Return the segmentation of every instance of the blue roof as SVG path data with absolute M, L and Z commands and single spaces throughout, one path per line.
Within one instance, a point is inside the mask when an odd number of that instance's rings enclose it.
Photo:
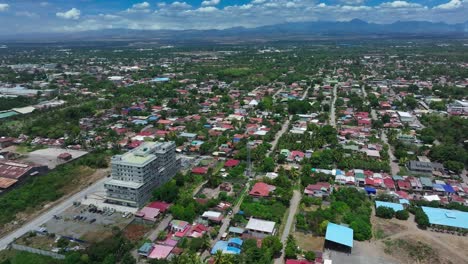
M 439 208 L 426 207 L 422 207 L 423 211 L 427 214 L 430 224 L 434 224 L 455 227 L 464 228 L 468 229 L 468 212 L 464 212 L 455 210 L 451 210 Z
M 151 80 L 154 82 L 166 82 L 170 80 L 169 78 L 165 77 L 157 77 Z
M 436 191 L 445 191 L 445 189 L 443 185 L 439 184 L 433 184 L 433 189 Z
M 450 193 L 455 193 L 455 192 L 452 186 L 446 184 L 441 186 L 444 188 L 445 192 Z
M 365 187 L 365 191 L 368 193 L 374 193 L 375 194 L 376 193 L 376 189 L 371 187 Z
M 402 204 L 410 204 L 409 200 L 405 199 L 399 199 L 399 203 Z
M 217 241 L 212 249 L 210 253 L 214 255 L 217 251 L 221 251 L 226 254 L 240 254 L 241 250 L 239 248 L 228 246 L 228 242 L 226 241 Z
M 231 227 L 233 226 L 229 227 L 229 232 L 240 234 L 242 234 L 246 231 L 242 228 L 236 227 Z
M 326 232 L 325 239 L 339 244 L 345 245 L 349 247 L 353 247 L 353 229 L 340 225 L 339 225 L 332 223 L 328 223 Z
M 243 242 L 243 240 L 239 238 L 232 238 L 228 240 L 228 243 L 231 243 L 236 244 L 240 246 L 242 246 Z
M 387 207 L 392 209 L 396 212 L 397 211 L 404 210 L 402 204 L 393 203 L 389 202 L 379 201 L 375 201 L 376 207 L 377 208 L 383 206 L 383 207 Z

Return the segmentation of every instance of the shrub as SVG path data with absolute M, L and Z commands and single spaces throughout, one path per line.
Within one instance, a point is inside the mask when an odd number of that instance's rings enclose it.
M 376 216 L 387 219 L 390 219 L 394 217 L 395 213 L 395 211 L 391 208 L 383 206 L 379 206 L 381 207 L 376 208 Z
M 415 211 L 415 221 L 418 225 L 418 227 L 422 229 L 426 229 L 430 224 L 428 217 L 424 211 L 420 208 L 417 208 Z
M 395 213 L 396 218 L 400 220 L 407 220 L 409 217 L 409 212 L 406 210 L 400 210 Z

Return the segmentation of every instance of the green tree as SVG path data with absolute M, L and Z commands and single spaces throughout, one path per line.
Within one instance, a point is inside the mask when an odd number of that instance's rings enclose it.
M 400 220 L 407 220 L 409 218 L 409 214 L 407 210 L 400 210 L 395 213 L 396 218 Z

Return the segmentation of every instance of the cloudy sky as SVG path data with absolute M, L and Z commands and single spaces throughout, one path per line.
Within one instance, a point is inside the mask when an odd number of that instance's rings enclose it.
M 387 23 L 412 20 L 454 23 L 464 22 L 468 20 L 468 0 L 309 0 L 171 0 L 163 1 L 113 0 L 0 0 L 0 34 L 9 34 L 35 32 L 67 32 L 115 28 L 146 29 L 219 29 L 239 26 L 250 27 L 288 22 L 307 21 L 346 21 L 356 18 L 375 23 Z

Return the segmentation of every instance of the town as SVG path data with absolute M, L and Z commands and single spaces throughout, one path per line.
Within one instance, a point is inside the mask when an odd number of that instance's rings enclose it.
M 277 264 L 386 263 L 468 263 L 468 178 L 465 168 L 468 164 L 468 46 L 460 41 L 393 41 L 375 40 L 366 42 L 283 43 L 263 45 L 180 46 L 168 45 L 73 47 L 4 47 L 0 52 L 0 263 L 273 263 Z

